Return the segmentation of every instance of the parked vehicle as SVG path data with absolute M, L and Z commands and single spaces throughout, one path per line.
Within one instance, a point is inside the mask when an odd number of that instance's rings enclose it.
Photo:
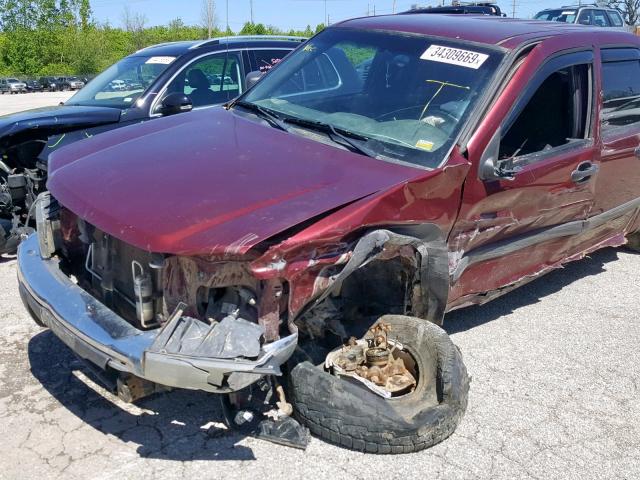
M 27 93 L 27 87 L 25 83 L 21 81 L 14 78 L 4 78 L 0 80 L 0 93 L 4 94 L 7 93 L 12 94 Z
M 402 454 L 423 449 L 448 437 L 461 419 L 467 403 L 468 379 L 460 354 L 440 327 L 447 311 L 489 301 L 593 251 L 638 240 L 640 227 L 640 127 L 632 100 L 640 97 L 640 39 L 627 33 L 572 25 L 508 20 L 486 16 L 440 16 L 415 14 L 360 18 L 329 27 L 286 58 L 270 74 L 227 106 L 140 124 L 60 149 L 51 156 L 48 189 L 35 208 L 39 231 L 22 244 L 18 254 L 19 284 L 28 311 L 78 354 L 104 370 L 124 400 L 155 391 L 158 385 L 219 393 L 244 392 L 223 401 L 230 425 L 266 417 L 247 414 L 246 398 L 275 389 L 279 404 L 270 414 L 283 422 L 291 413 L 321 438 L 359 451 Z M 369 59 L 365 82 L 359 67 Z M 286 372 L 285 382 L 273 380 Z
M 6 168 L 0 171 L 0 254 L 14 252 L 21 237 L 31 227 L 25 224 L 28 218 L 28 212 L 36 197 L 45 187 L 47 175 L 47 156 L 63 146 L 108 130 L 195 109 L 208 108 L 229 101 L 246 89 L 246 75 L 286 55 L 306 39 L 279 36 L 245 37 L 239 36 L 204 41 L 163 44 L 144 49 L 115 64 L 93 80 L 63 105 L 0 117 L 0 154 Z M 44 80 L 47 89 L 61 90 L 61 84 L 47 76 Z M 20 189 L 12 190 L 8 185 L 9 176 L 21 185 Z M 220 75 L 218 84 L 210 82 L 204 74 Z
M 415 8 L 405 13 L 418 13 L 441 14 L 468 14 L 479 15 L 506 16 L 501 10 L 496 2 L 464 2 L 463 4 L 447 6 L 440 6 L 419 8 Z
M 38 92 L 42 92 L 43 88 L 39 81 L 35 79 L 29 79 L 24 82 L 26 86 L 27 92 L 31 93 Z
M 52 77 L 40 77 L 39 81 L 44 91 L 58 91 L 62 90 L 62 86 L 56 78 Z
M 620 11 L 614 8 L 610 8 L 596 4 L 583 4 L 551 9 L 545 9 L 534 16 L 535 20 L 541 20 L 600 27 L 614 28 L 622 30 L 626 30 L 623 17 Z
M 79 90 L 85 87 L 85 82 L 81 80 L 77 77 L 60 77 L 58 80 L 59 86 L 60 84 L 63 90 Z

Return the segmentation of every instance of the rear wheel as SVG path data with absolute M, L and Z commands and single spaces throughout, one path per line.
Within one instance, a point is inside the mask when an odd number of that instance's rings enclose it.
M 416 452 L 432 446 L 444 440 L 454 432 L 466 409 L 469 386 L 469 379 L 460 352 L 441 328 L 424 320 L 403 316 L 389 315 L 381 318 L 375 325 L 383 323 L 391 327 L 390 338 L 402 344 L 404 352 L 408 353 L 415 363 L 413 369 L 417 384 L 413 391 L 404 395 L 387 399 L 377 395 L 363 385 L 327 373 L 322 367 L 317 367 L 308 362 L 300 363 L 292 369 L 290 377 L 290 399 L 298 419 L 316 435 L 326 440 L 353 450 L 384 454 Z
M 636 232 L 627 236 L 627 242 L 628 240 L 627 246 L 628 248 L 637 252 L 640 252 L 640 232 Z

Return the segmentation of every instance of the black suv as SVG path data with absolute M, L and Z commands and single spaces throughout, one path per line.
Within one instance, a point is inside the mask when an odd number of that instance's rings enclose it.
M 44 91 L 57 91 L 61 90 L 61 86 L 57 79 L 54 77 L 42 77 L 38 80 L 41 86 Z
M 86 85 L 63 105 L 0 117 L 0 156 L 6 169 L 0 169 L 0 255 L 14 251 L 21 235 L 29 226 L 25 224 L 29 210 L 39 192 L 45 188 L 48 155 L 58 148 L 109 130 L 155 118 L 218 105 L 229 101 L 245 91 L 248 77 L 252 83 L 258 78 L 259 72 L 266 72 L 307 39 L 296 37 L 270 36 L 244 37 L 236 36 L 208 40 L 168 43 L 145 48 L 113 65 Z M 63 85 L 46 76 L 41 83 L 46 90 L 57 90 Z

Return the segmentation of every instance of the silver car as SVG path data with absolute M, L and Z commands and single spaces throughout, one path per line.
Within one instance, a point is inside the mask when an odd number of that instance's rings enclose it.
M 26 83 L 20 81 L 14 78 L 7 78 L 3 79 L 0 79 L 0 91 L 2 94 L 7 93 L 11 94 L 26 93 L 27 91 L 27 87 Z
M 627 31 L 621 12 L 617 9 L 594 5 L 576 5 L 550 9 L 546 9 L 535 15 L 534 19 L 539 20 L 551 21 L 617 29 Z

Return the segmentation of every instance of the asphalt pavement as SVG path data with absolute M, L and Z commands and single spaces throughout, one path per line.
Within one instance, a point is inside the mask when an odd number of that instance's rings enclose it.
M 91 380 L 85 367 L 50 332 L 36 326 L 22 307 L 17 288 L 15 258 L 0 257 L 0 479 L 60 478 L 65 479 L 172 479 L 176 478 L 219 479 L 397 479 L 640 479 L 640 303 L 640 255 L 621 249 L 607 249 L 550 274 L 487 305 L 454 312 L 446 317 L 446 328 L 461 349 L 472 380 L 469 407 L 460 427 L 450 439 L 422 453 L 397 456 L 377 456 L 355 453 L 314 439 L 305 452 L 238 435 L 225 429 L 216 397 L 201 392 L 175 391 L 144 399 L 135 406 L 124 404 Z M 0 97 L 0 114 L 62 100 L 53 93 Z

